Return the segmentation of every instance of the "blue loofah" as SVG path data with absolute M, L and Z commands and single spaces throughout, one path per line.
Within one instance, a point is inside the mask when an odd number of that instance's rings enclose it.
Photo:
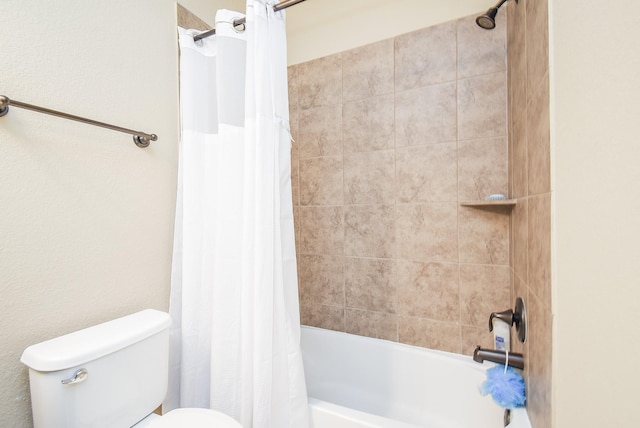
M 487 380 L 483 382 L 480 387 L 480 391 L 483 396 L 490 394 L 495 402 L 502 407 L 511 409 L 519 407 L 524 407 L 526 399 L 525 394 L 525 389 L 524 378 L 514 369 L 508 366 L 506 371 L 504 365 L 499 365 L 487 370 Z

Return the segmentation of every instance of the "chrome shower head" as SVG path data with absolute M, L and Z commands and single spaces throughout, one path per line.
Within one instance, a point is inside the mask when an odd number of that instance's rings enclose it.
M 487 10 L 487 12 L 481 15 L 476 18 L 476 22 L 479 27 L 489 30 L 494 29 L 496 25 L 495 20 L 498 10 L 502 5 L 509 0 L 500 0 L 499 3 Z M 515 0 L 517 4 L 518 1 L 519 0 Z

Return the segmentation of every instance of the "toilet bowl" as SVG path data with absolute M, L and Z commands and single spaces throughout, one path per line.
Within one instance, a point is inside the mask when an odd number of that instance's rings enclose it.
M 27 347 L 21 357 L 21 362 L 29 367 L 29 374 L 34 428 L 102 428 L 107 427 L 128 428 L 241 428 L 240 424 L 228 415 L 210 409 L 190 408 L 175 409 L 161 416 L 151 413 L 161 405 L 166 395 L 168 382 L 169 336 L 170 316 L 165 312 L 149 309 Z

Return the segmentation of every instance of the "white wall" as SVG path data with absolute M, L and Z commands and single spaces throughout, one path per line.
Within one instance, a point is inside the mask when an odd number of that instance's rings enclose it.
M 0 45 L 0 93 L 15 99 L 159 135 L 148 149 L 137 148 L 128 135 L 15 108 L 0 120 L 0 404 L 0 426 L 16 428 L 31 426 L 27 371 L 18 360 L 26 345 L 148 307 L 168 309 L 179 132 L 175 3 L 167 0 L 56 1 L 4 0 L 0 3 L 0 26 L 3 30 Z
M 640 1 L 614 5 L 594 0 L 551 0 L 552 155 L 554 164 L 555 224 L 555 361 L 555 427 L 585 427 L 640 426 L 639 400 L 640 375 L 635 364 L 640 350 L 638 330 L 640 317 L 640 138 Z
M 491 0 L 364 0 L 309 0 L 287 9 L 288 64 L 296 64 L 389 38 L 450 20 L 484 11 L 495 3 Z

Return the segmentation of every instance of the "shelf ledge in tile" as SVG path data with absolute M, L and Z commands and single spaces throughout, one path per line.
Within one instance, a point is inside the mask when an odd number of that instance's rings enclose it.
M 507 199 L 503 200 L 496 200 L 488 201 L 484 200 L 474 201 L 468 201 L 460 202 L 461 206 L 482 208 L 483 207 L 492 207 L 501 206 L 511 208 L 516 205 L 517 201 L 516 199 Z

